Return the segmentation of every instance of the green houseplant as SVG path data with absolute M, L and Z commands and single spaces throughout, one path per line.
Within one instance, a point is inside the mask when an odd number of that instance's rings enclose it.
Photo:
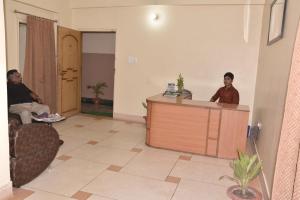
M 229 188 L 228 187 L 227 193 L 229 197 L 233 200 L 261 200 L 262 196 L 260 192 L 259 192 L 255 189 L 251 187 L 249 187 L 249 183 L 253 180 L 259 175 L 262 170 L 262 165 L 261 161 L 258 160 L 257 155 L 250 156 L 244 153 L 240 152 L 239 153 L 239 157 L 230 164 L 231 168 L 233 169 L 234 175 L 233 177 L 225 175 L 225 176 L 220 177 L 220 180 L 226 178 L 238 184 Z
M 87 89 L 91 89 L 95 95 L 95 98 L 93 100 L 95 104 L 100 104 L 101 99 L 100 98 L 99 96 L 102 95 L 104 95 L 103 89 L 107 87 L 108 87 L 106 83 L 104 82 L 98 82 L 94 85 L 89 85 L 88 84 Z
M 183 92 L 184 86 L 184 79 L 181 73 L 180 73 L 177 80 L 178 93 L 182 94 L 181 93 Z

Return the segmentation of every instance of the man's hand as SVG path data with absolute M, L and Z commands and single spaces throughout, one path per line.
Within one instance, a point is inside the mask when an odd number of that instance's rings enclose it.
M 43 104 L 43 102 L 41 98 L 39 97 L 38 96 L 36 100 L 39 104 Z
M 32 92 L 31 95 L 31 96 L 33 99 L 34 100 L 38 103 L 41 104 L 43 103 L 42 99 L 36 94 Z

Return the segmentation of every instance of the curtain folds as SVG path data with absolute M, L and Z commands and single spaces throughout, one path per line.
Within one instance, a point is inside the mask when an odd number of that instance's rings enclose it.
M 51 112 L 56 112 L 56 76 L 56 68 L 55 47 L 54 22 L 52 21 L 33 16 L 27 16 L 27 33 L 26 44 L 25 63 L 23 76 L 24 78 L 24 83 L 36 93 L 40 96 L 43 101 L 43 103 L 49 105 Z

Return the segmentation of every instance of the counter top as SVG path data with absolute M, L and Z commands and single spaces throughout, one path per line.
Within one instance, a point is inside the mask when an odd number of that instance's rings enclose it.
M 235 110 L 248 112 L 250 111 L 249 106 L 243 105 L 228 104 L 211 102 L 206 101 L 194 100 L 184 99 L 181 97 L 174 97 L 164 96 L 161 94 L 160 94 L 147 98 L 147 101 L 160 103 L 173 104 L 185 106 L 204 107 L 215 109 L 220 109 Z

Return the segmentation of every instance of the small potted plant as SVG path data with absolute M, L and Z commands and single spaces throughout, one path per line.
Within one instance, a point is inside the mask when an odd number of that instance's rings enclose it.
M 95 104 L 100 104 L 101 99 L 100 99 L 99 95 L 104 95 L 103 90 L 104 88 L 108 87 L 106 83 L 104 82 L 98 82 L 94 85 L 89 85 L 88 84 L 87 89 L 92 89 L 92 90 L 95 95 L 95 99 L 94 97 L 93 101 Z
M 184 87 L 184 79 L 181 74 L 182 73 L 180 73 L 177 80 L 178 93 L 182 94 Z
M 260 192 L 255 189 L 251 187 L 249 187 L 249 183 L 253 180 L 259 175 L 262 170 L 262 163 L 258 160 L 257 155 L 250 156 L 244 153 L 240 152 L 239 153 L 239 157 L 230 164 L 231 168 L 233 169 L 234 175 L 233 177 L 225 175 L 225 176 L 220 177 L 220 180 L 226 178 L 236 183 L 237 185 L 232 186 L 228 188 L 227 193 L 228 196 L 233 200 L 261 200 L 262 196 Z

